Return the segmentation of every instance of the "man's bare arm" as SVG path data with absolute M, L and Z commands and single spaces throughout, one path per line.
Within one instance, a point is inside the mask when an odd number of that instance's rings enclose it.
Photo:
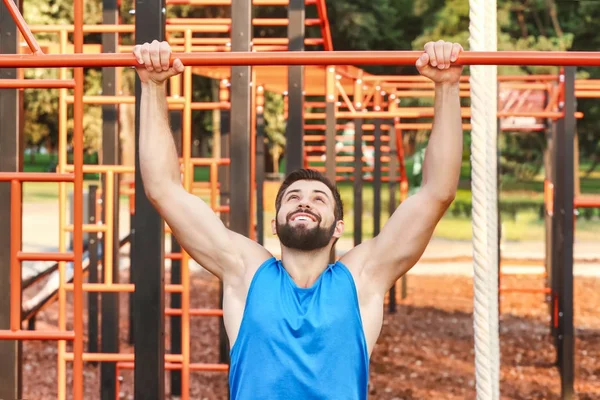
M 378 291 L 387 291 L 395 281 L 413 267 L 424 252 L 439 221 L 455 197 L 461 168 L 463 141 L 463 135 L 458 82 L 463 68 L 457 67 L 447 68 L 451 59 L 456 60 L 451 55 L 453 50 L 457 54 L 461 49 L 459 45 L 438 42 L 426 44 L 425 51 L 426 55 L 417 66 L 422 74 L 431 78 L 435 83 L 434 122 L 424 160 L 422 186 L 419 192 L 405 200 L 395 211 L 378 236 L 362 244 L 348 254 L 348 263 L 360 266 L 361 275 Z M 442 68 L 436 67 L 442 63 L 446 65 Z M 426 66 L 421 63 L 430 64 Z
M 209 206 L 201 199 L 187 192 L 181 182 L 180 166 L 171 130 L 169 125 L 165 83 L 168 78 L 183 71 L 183 65 L 177 59 L 169 69 L 170 50 L 167 44 L 157 42 L 150 45 L 145 45 L 134 49 L 134 54 L 143 61 L 146 67 L 150 64 L 150 69 L 138 68 L 138 73 L 142 82 L 142 89 L 140 109 L 140 135 L 139 152 L 141 173 L 146 194 L 151 202 L 164 219 L 183 248 L 201 265 L 221 279 L 242 276 L 246 262 L 259 262 L 269 256 L 265 249 L 253 241 L 228 229 Z

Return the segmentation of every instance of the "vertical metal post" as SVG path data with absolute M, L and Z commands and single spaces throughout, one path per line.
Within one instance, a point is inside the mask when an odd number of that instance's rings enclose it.
M 374 148 L 374 155 L 373 188 L 373 237 L 379 234 L 381 227 L 381 191 L 382 169 L 381 158 L 382 154 L 381 149 L 381 119 L 374 119 L 374 140 L 373 144 Z
M 573 254 L 574 232 L 574 139 L 576 124 L 574 113 L 576 109 L 576 100 L 574 92 L 575 74 L 576 68 L 566 66 L 564 76 L 564 117 L 562 122 L 563 134 L 557 134 L 554 138 L 554 170 L 555 174 L 554 199 L 554 207 L 555 223 L 553 231 L 553 264 L 557 264 L 555 279 L 558 299 L 558 352 L 559 368 L 561 379 L 561 399 L 571 399 L 574 395 L 574 328 L 573 319 Z
M 362 169 L 363 165 L 362 158 L 362 147 L 363 119 L 358 117 L 355 121 L 354 152 L 354 196 L 353 200 L 354 216 L 354 246 L 359 245 L 362 241 L 362 228 L 363 196 L 363 173 Z
M 264 94 L 263 89 L 260 85 L 257 89 L 256 103 L 256 206 L 256 218 L 257 242 L 262 245 L 264 242 L 264 191 L 265 169 L 265 135 L 264 131 L 265 127 L 264 113 Z
M 222 109 L 220 112 L 220 140 L 221 158 L 229 158 L 230 151 L 231 114 L 229 109 Z M 230 205 L 230 200 L 231 196 L 230 191 L 230 167 L 226 165 L 219 166 L 218 174 L 220 189 L 220 206 L 226 206 Z M 226 102 L 230 101 L 228 83 L 223 80 L 220 84 L 219 98 L 221 102 Z M 229 226 L 229 213 L 221 213 L 220 218 L 226 226 Z M 220 155 L 215 154 L 215 158 Z
M 249 224 L 250 206 L 250 182 L 249 178 L 250 164 L 250 153 L 251 91 L 250 85 L 251 77 L 251 68 L 247 66 L 233 66 L 231 76 L 231 129 L 230 152 L 232 162 L 230 166 L 231 196 L 230 228 L 236 232 L 249 237 L 250 228 Z M 252 3 L 244 0 L 232 0 L 232 25 L 231 32 L 232 42 L 231 51 L 251 51 L 250 45 L 252 30 L 251 18 L 252 12 Z
M 545 129 L 546 147 L 544 154 L 544 169 L 545 173 L 544 188 L 544 198 L 543 215 L 545 226 L 545 257 L 546 287 L 552 289 L 547 299 L 548 305 L 548 310 L 550 317 L 550 322 L 549 327 L 553 340 L 556 336 L 554 325 L 554 293 L 552 281 L 553 281 L 552 254 L 553 203 L 549 201 L 550 196 L 553 192 L 553 163 L 554 149 L 553 138 L 556 127 L 556 121 L 547 118 L 544 122 Z M 545 106 L 547 105 L 549 94 L 545 95 Z
M 328 66 L 326 74 L 326 96 L 325 103 L 326 129 L 325 142 L 326 146 L 325 173 L 326 176 L 331 182 L 336 183 L 336 120 L 335 109 L 336 105 L 335 76 L 335 66 Z
M 288 118 L 286 128 L 286 174 L 303 167 L 304 151 L 304 120 L 303 116 L 304 112 L 304 66 L 288 66 Z M 289 0 L 288 13 L 289 24 L 288 29 L 289 51 L 304 51 L 305 29 L 305 0 Z
M 98 327 L 99 323 L 98 312 L 98 293 L 93 291 L 88 291 L 88 352 L 93 353 L 98 353 Z M 88 238 L 89 238 L 88 247 L 89 258 L 88 275 L 88 279 L 89 283 L 99 283 L 98 264 L 98 234 L 94 232 L 90 232 Z M 97 221 L 96 217 L 97 191 L 98 185 L 90 185 L 88 189 L 88 224 L 95 224 Z M 92 365 L 96 365 L 95 361 Z
M 230 221 L 229 228 L 233 231 L 248 237 L 250 236 L 250 192 L 251 188 L 250 179 L 250 154 L 251 98 L 251 66 L 233 66 L 231 70 L 231 100 L 229 152 L 232 161 L 230 165 Z M 232 21 L 231 32 L 232 42 L 231 51 L 251 51 L 250 44 L 252 36 L 252 3 L 244 0 L 232 0 Z M 221 343 L 220 353 L 222 362 L 228 361 L 229 353 L 225 351 L 227 341 L 221 325 Z M 221 288 L 221 304 L 222 302 L 222 286 Z
M 389 155 L 390 159 L 389 168 L 389 173 L 388 190 L 389 194 L 388 213 L 391 218 L 397 206 L 396 201 L 396 195 L 397 185 L 396 185 L 398 162 L 397 156 L 395 123 L 392 119 L 388 132 L 389 140 Z M 389 292 L 389 302 L 388 307 L 390 313 L 396 312 L 396 283 L 394 283 Z M 402 279 L 406 279 L 403 276 Z
M 336 75 L 335 74 L 336 71 L 335 66 L 328 66 L 326 74 L 326 87 L 325 110 L 326 127 L 325 138 L 326 149 L 325 170 L 325 175 L 332 183 L 336 183 L 336 112 L 336 104 L 337 96 L 335 86 Z M 331 263 L 335 262 L 336 256 L 336 246 L 334 245 L 331 250 L 329 262 Z
M 231 118 L 231 112 L 227 109 L 222 109 L 220 119 L 220 146 L 221 152 L 220 156 L 223 158 L 229 158 L 230 154 Z M 219 167 L 220 197 L 220 206 L 226 206 L 230 205 L 231 193 L 231 181 L 230 166 L 223 165 Z M 229 359 L 229 343 L 224 324 L 223 318 L 220 318 L 219 331 L 219 361 L 222 363 L 227 363 Z M 226 102 L 230 100 L 228 82 L 221 81 L 220 86 L 219 98 L 221 102 Z M 223 284 L 219 281 L 219 307 L 223 309 Z M 229 226 L 230 218 L 230 213 L 221 213 L 220 218 L 226 226 Z
M 165 349 L 164 324 L 164 222 L 145 195 L 139 164 L 140 105 L 141 83 L 136 77 L 136 135 L 135 178 L 135 207 L 136 211 L 135 226 L 135 262 L 144 268 L 133 268 L 136 290 L 134 296 L 135 347 L 134 398 L 153 400 L 162 400 L 165 396 L 164 361 Z M 136 18 L 135 25 L 136 43 L 150 42 L 154 40 L 165 40 L 164 27 L 165 23 L 164 0 L 135 0 Z
M 119 353 L 119 293 L 101 293 L 101 352 L 106 353 Z M 102 141 L 102 154 L 101 163 L 107 165 L 116 165 L 120 163 L 120 141 L 118 125 L 118 111 L 116 105 L 102 105 L 103 136 Z M 113 283 L 119 282 L 119 208 L 119 174 L 115 174 L 113 181 L 112 198 L 106 198 L 108 181 L 104 180 L 103 200 L 105 205 L 111 202 L 114 211 L 112 221 L 104 221 L 112 226 L 113 248 L 112 254 L 104 254 L 106 247 L 102 246 L 105 259 L 112 256 L 113 275 Z M 101 399 L 106 400 L 116 398 L 116 362 L 105 362 L 101 363 L 100 384 Z M 104 67 L 102 71 L 102 90 L 104 95 L 117 95 L 116 80 L 117 69 L 113 67 Z M 103 24 L 118 24 L 118 9 L 117 0 L 103 0 Z M 118 44 L 118 33 L 102 33 L 102 40 L 103 52 L 117 52 Z
M 19 99 L 19 91 L 15 89 L 0 89 L 0 96 L 0 159 L 0 172 L 19 172 L 22 154 L 19 125 L 20 114 Z M 16 399 L 22 397 L 22 347 L 20 341 L 10 340 L 1 340 L 0 345 L 0 399 Z M 10 329 L 10 324 L 10 251 L 10 245 L 11 241 L 10 230 L 4 228 L 0 233 L 0 298 L 0 329 Z M 0 5 L 0 54 L 13 54 L 18 53 L 18 37 L 16 25 L 6 7 Z M 0 220 L 7 225 L 11 219 L 11 182 L 0 183 Z M 13 79 L 17 77 L 17 69 L 2 68 L 0 72 L 0 78 L 7 79 Z M 20 1 L 14 0 L 17 5 Z
M 182 317 L 179 315 L 174 315 L 170 317 L 170 354 L 181 354 L 182 350 Z M 181 110 L 173 110 L 169 112 L 170 116 L 170 122 L 177 153 L 181 158 L 182 154 L 182 128 L 183 116 Z M 170 392 L 171 396 L 181 396 L 182 386 L 181 377 L 183 372 L 179 369 L 174 369 L 170 371 L 170 383 L 171 387 Z M 171 284 L 181 284 L 181 260 L 177 259 L 171 259 Z M 181 309 L 182 303 L 181 293 L 171 293 L 170 300 L 170 307 L 174 309 Z M 174 235 L 171 235 L 171 253 L 177 253 L 181 252 L 181 247 Z
M 398 168 L 398 154 L 396 148 L 396 128 L 394 125 L 394 120 L 392 120 L 388 132 L 389 141 L 390 171 L 388 175 L 388 190 L 389 194 L 388 211 L 390 218 L 396 210 L 396 192 L 397 188 L 396 181 L 397 177 L 396 173 Z M 392 313 L 396 312 L 396 283 L 393 284 L 395 285 L 390 288 L 388 308 L 389 312 Z

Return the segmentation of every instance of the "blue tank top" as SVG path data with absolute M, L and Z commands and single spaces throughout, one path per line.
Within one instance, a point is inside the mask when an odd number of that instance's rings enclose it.
M 231 400 L 326 400 L 367 400 L 369 368 L 369 357 L 359 309 L 357 292 L 351 272 L 341 263 L 330 264 L 310 288 L 299 288 L 279 260 L 272 258 L 262 264 L 255 274 L 249 288 L 243 317 L 239 332 L 231 352 L 229 380 Z

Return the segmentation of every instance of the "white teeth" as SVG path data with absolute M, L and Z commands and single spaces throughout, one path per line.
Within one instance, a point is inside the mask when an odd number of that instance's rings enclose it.
M 299 217 L 295 217 L 294 220 L 295 222 L 295 220 L 308 221 L 311 219 L 305 216 L 297 216 Z

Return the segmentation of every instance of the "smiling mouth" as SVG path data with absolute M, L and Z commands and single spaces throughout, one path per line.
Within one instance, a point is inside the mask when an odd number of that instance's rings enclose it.
M 296 213 L 291 216 L 290 221 L 311 221 L 316 222 L 317 218 L 311 214 L 305 213 L 301 212 L 303 213 Z

